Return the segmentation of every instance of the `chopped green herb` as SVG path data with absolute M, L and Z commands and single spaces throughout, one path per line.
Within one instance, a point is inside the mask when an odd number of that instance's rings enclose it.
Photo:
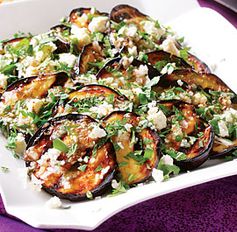
M 98 165 L 96 169 L 95 168 L 95 172 L 99 172 L 103 169 L 101 165 Z
M 84 164 L 78 167 L 78 169 L 79 171 L 84 172 L 85 172 L 86 168 L 87 168 L 87 164 Z
M 60 139 L 58 138 L 56 139 L 54 139 L 53 142 L 53 148 L 54 148 L 62 152 L 63 152 L 67 153 L 69 150 L 68 146 Z

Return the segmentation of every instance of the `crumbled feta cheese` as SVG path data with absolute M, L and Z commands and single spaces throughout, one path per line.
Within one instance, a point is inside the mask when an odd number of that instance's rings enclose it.
M 229 135 L 228 129 L 226 123 L 222 120 L 221 119 L 218 123 L 219 131 L 219 135 L 222 137 L 228 137 Z
M 166 64 L 164 68 L 161 70 L 161 74 L 167 74 L 165 73 L 170 74 L 175 70 L 176 67 L 176 64 L 174 63 L 169 63 L 167 64 Z
M 28 111 L 38 113 L 40 109 L 43 105 L 44 104 L 44 100 L 38 99 L 30 99 L 26 101 L 26 104 Z
M 75 64 L 77 57 L 75 55 L 68 53 L 61 53 L 63 54 L 59 54 L 59 62 L 62 63 L 66 64 L 68 67 L 73 67 L 74 63 Z
M 150 21 L 147 21 L 143 22 L 143 24 L 144 30 L 147 34 L 156 36 L 159 39 L 165 32 L 162 28 L 158 28 L 155 26 L 155 22 Z
M 183 147 L 187 148 L 191 146 L 191 144 L 186 140 L 188 139 L 182 139 L 180 146 Z
M 98 126 L 94 126 L 92 130 L 89 134 L 89 137 L 93 139 L 101 138 L 106 136 L 106 134 L 105 130 L 101 128 Z
M 159 170 L 155 168 L 153 168 L 152 172 L 152 176 L 155 181 L 155 182 L 159 183 L 163 181 L 164 179 L 163 175 L 163 171 L 161 170 Z
M 3 100 L 4 98 L 4 103 L 7 105 L 14 105 L 17 101 L 17 96 L 16 92 L 12 91 L 6 91 L 8 92 L 4 92 L 2 96 Z
M 113 179 L 111 183 L 111 185 L 113 189 L 117 189 L 119 186 L 119 182 L 118 184 L 117 180 Z
M 135 37 L 137 33 L 137 29 L 136 25 L 132 24 L 129 25 L 125 26 L 124 26 L 121 28 L 120 29 L 118 32 L 119 35 L 123 35 L 129 37 Z
M 155 106 L 156 103 L 154 102 L 148 104 L 148 109 L 149 107 L 147 119 L 152 123 L 153 123 L 153 124 L 157 130 L 159 130 L 163 129 L 167 127 L 167 119 L 163 112 L 164 111 L 159 110 L 158 107 Z
M 78 26 L 74 25 L 72 25 L 71 28 L 71 34 L 75 36 L 75 38 L 77 38 L 79 42 L 82 46 L 90 43 L 91 42 L 90 33 L 87 28 L 79 28 Z
M 97 114 L 97 116 L 101 118 L 102 117 L 107 115 L 113 111 L 113 106 L 112 104 L 108 104 L 105 100 L 103 103 L 103 104 L 96 106 L 91 107 L 90 110 L 92 112 L 96 114 Z
M 125 128 L 127 132 L 131 132 L 131 127 L 132 129 L 133 125 L 129 123 L 127 123 L 124 125 L 124 129 Z
M 129 55 L 133 56 L 133 57 L 137 56 L 138 52 L 137 54 L 137 47 L 135 46 L 134 46 L 130 48 L 129 46 L 128 51 Z
M 62 203 L 60 199 L 57 197 L 55 196 L 51 198 L 46 202 L 46 206 L 49 208 L 54 209 L 61 208 L 62 207 Z
M 44 52 L 42 51 L 37 51 L 35 54 L 35 60 L 39 62 L 41 62 L 43 60 L 44 56 Z
M 88 27 L 91 32 L 105 32 L 107 30 L 108 24 L 108 17 L 104 16 L 97 16 L 99 17 L 94 17 L 90 23 Z
M 16 137 L 16 143 L 15 141 L 16 145 L 15 152 L 18 154 L 23 154 L 26 148 L 26 144 L 24 135 L 22 133 L 18 133 Z
M 202 106 L 206 105 L 207 99 L 207 97 L 202 93 L 198 92 L 194 94 L 192 98 L 193 104 Z
M 173 165 L 173 158 L 168 155 L 163 155 L 161 159 L 164 164 L 167 165 Z
M 177 83 L 180 87 L 181 86 L 183 85 L 183 81 L 182 80 L 178 80 Z
M 7 86 L 7 80 L 9 77 L 5 75 L 0 73 L 0 87 L 1 89 L 5 89 Z
M 143 77 L 148 75 L 148 69 L 147 65 L 140 65 L 138 69 L 134 69 L 134 75 L 137 77 Z
M 163 50 L 177 56 L 179 56 L 179 51 L 176 46 L 176 44 L 175 46 L 176 42 L 175 39 L 171 37 L 167 37 L 162 43 L 160 46 Z

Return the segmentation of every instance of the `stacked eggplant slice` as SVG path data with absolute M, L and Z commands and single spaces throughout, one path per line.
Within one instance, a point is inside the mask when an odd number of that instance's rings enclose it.
M 166 179 L 183 171 L 196 169 L 210 158 L 233 157 L 237 155 L 237 121 L 236 94 L 200 60 L 185 47 L 182 39 L 178 38 L 172 31 L 130 5 L 118 5 L 111 10 L 110 14 L 101 12 L 93 8 L 81 8 L 75 9 L 57 25 L 51 28 L 48 32 L 34 36 L 19 34 L 13 39 L 0 42 L 0 124 L 2 132 L 7 138 L 7 146 L 16 157 L 23 159 L 26 165 L 30 182 L 36 189 L 43 189 L 53 195 L 74 201 L 80 201 L 107 193 L 117 194 L 137 185 Z

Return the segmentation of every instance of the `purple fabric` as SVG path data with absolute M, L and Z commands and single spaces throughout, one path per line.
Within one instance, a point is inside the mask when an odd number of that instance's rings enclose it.
M 129 232 L 142 231 L 194 231 L 237 231 L 237 176 L 234 176 L 204 184 L 179 191 L 163 196 L 144 202 L 123 211 L 117 214 L 105 222 L 95 230 L 96 232 L 111 231 L 122 232 L 128 230 Z M 5 216 L 0 216 L 0 232 L 16 232 L 14 231 L 29 232 L 38 231 L 69 232 L 75 230 L 43 230 L 35 229 L 27 225 L 8 215 L 7 216 L 0 196 L 0 214 Z M 237 27 L 237 15 L 232 11 L 210 0 L 197 0 L 202 7 L 208 7 L 213 9 L 220 13 L 236 27 Z

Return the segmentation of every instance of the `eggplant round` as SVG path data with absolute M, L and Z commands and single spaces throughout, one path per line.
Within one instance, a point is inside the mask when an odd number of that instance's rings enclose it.
M 173 114 L 169 112 L 168 121 L 171 124 L 169 132 L 165 135 L 164 143 L 163 154 L 175 153 L 177 154 L 179 152 L 186 156 L 185 158 L 174 160 L 175 164 L 181 168 L 181 170 L 190 170 L 194 169 L 198 167 L 202 164 L 209 158 L 209 154 L 212 148 L 214 140 L 214 133 L 211 125 L 210 125 L 201 119 L 199 117 L 195 112 L 195 106 L 178 101 L 171 102 L 173 101 L 159 103 L 164 107 L 164 106 L 171 110 L 172 110 Z M 196 139 L 189 144 L 186 137 L 187 135 Z M 184 138 L 187 144 L 181 145 Z
M 159 83 L 160 86 L 168 87 L 172 82 L 176 82 L 180 80 L 188 84 L 189 85 L 194 85 L 199 86 L 204 89 L 208 89 L 216 91 L 231 92 L 230 88 L 223 82 L 220 78 L 213 74 L 199 74 L 194 71 L 188 70 L 175 70 L 170 74 L 166 74 L 161 77 Z
M 110 19 L 117 23 L 123 22 L 124 20 L 128 20 L 127 21 L 139 19 L 143 20 L 147 18 L 148 18 L 148 16 L 142 13 L 137 9 L 129 5 L 123 4 L 122 4 L 114 7 L 111 11 L 110 15 Z
M 24 78 L 21 79 L 16 81 L 7 87 L 6 92 L 12 91 L 17 95 L 17 99 L 19 100 L 29 98 L 41 98 L 47 95 L 48 89 L 54 86 L 63 86 L 68 80 L 69 79 L 66 73 L 60 72 L 62 73 L 50 74 L 45 74 L 43 75 Z
M 28 166 L 32 167 L 29 175 L 41 182 L 43 189 L 48 192 L 59 197 L 73 201 L 79 201 L 87 199 L 88 191 L 94 198 L 106 191 L 115 173 L 116 165 L 113 144 L 106 139 L 106 133 L 95 120 L 86 115 L 74 114 L 67 115 L 55 118 L 49 121 L 41 128 L 35 134 L 28 143 L 24 158 Z M 93 131 L 96 127 L 100 134 L 103 132 L 103 135 L 94 135 Z
M 125 183 L 131 185 L 146 181 L 151 175 L 152 169 L 156 167 L 158 163 L 160 155 L 160 139 L 156 132 L 148 128 L 143 129 L 139 132 L 135 129 L 138 125 L 139 121 L 139 117 L 133 113 L 129 113 L 122 111 L 117 111 L 112 113 L 103 120 L 103 124 L 109 135 L 111 135 L 111 139 L 113 143 L 115 148 L 116 158 L 118 164 L 118 168 L 122 179 Z M 131 129 L 125 129 L 128 124 Z M 113 130 L 117 130 L 116 134 Z

